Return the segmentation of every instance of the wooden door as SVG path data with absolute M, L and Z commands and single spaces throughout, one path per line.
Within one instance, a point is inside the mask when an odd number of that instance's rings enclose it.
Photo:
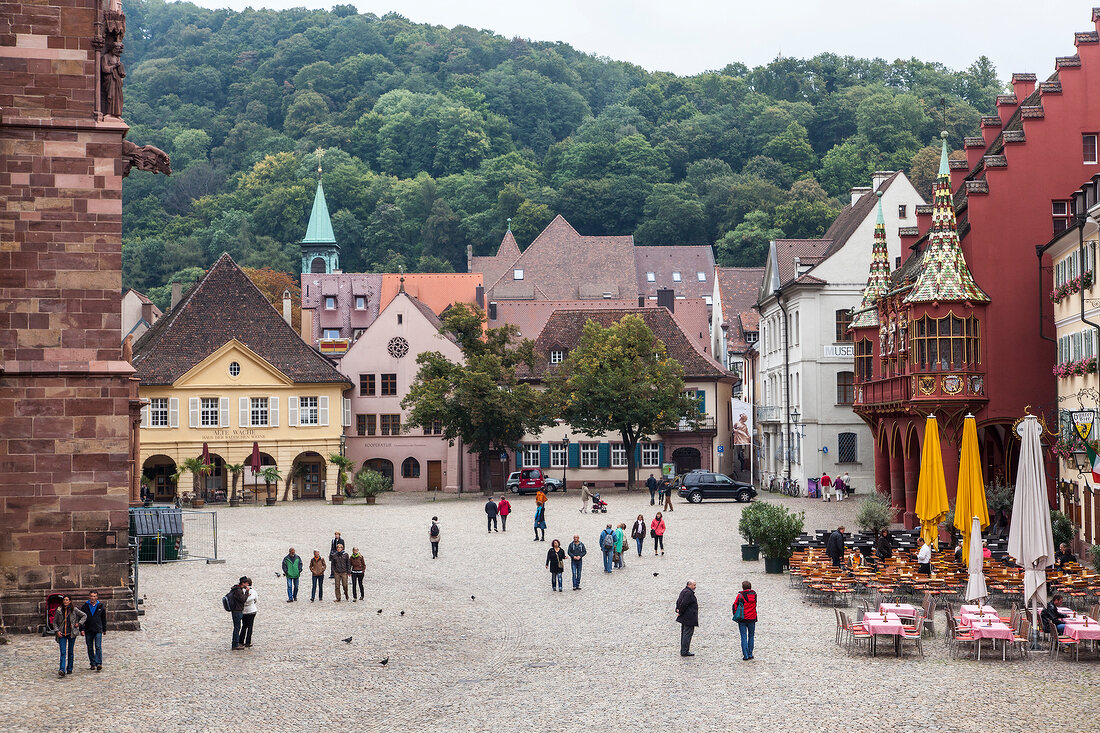
M 438 491 L 442 489 L 442 472 L 441 461 L 435 460 L 429 460 L 427 463 L 427 489 L 431 491 Z

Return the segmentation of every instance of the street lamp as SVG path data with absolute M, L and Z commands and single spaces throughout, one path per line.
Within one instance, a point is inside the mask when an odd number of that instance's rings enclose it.
M 568 462 L 568 448 L 570 441 L 568 434 L 566 434 L 561 441 L 563 446 L 563 474 L 562 489 L 564 493 L 567 489 L 566 474 Z

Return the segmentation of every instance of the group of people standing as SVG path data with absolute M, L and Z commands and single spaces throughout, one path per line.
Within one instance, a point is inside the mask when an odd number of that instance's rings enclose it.
M 651 506 L 655 505 L 657 501 L 661 501 L 662 511 L 673 511 L 672 499 L 673 485 L 671 481 L 664 475 L 658 480 L 652 472 L 646 481 L 646 486 L 649 491 L 651 500 Z
M 97 672 L 102 671 L 102 641 L 106 628 L 106 607 L 99 599 L 97 590 L 89 591 L 89 598 L 79 607 L 74 605 L 70 596 L 66 595 L 62 597 L 61 603 L 54 612 L 51 621 L 51 629 L 59 646 L 59 662 L 58 677 L 62 678 L 73 673 L 75 643 L 78 636 L 84 636 L 88 654 L 90 669 Z
M 741 590 L 735 598 L 732 609 L 732 620 L 738 625 L 744 662 L 754 659 L 755 626 L 757 619 L 757 596 L 749 581 L 743 581 Z M 695 591 L 697 584 L 692 580 L 688 580 L 677 599 L 675 608 L 678 622 L 681 626 L 680 653 L 682 657 L 696 656 L 689 650 L 695 629 L 699 624 L 699 611 Z

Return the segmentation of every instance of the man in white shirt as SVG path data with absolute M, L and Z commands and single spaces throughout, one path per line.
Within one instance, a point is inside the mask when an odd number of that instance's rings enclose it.
M 930 545 L 926 543 L 923 538 L 918 538 L 918 551 L 917 555 L 918 569 L 918 573 L 926 575 L 931 575 L 931 557 L 932 553 Z

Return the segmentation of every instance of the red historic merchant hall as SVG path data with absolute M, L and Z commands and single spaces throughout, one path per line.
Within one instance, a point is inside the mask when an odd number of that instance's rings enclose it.
M 918 227 L 901 230 L 905 261 L 887 277 L 877 277 L 874 263 L 865 303 L 871 306 L 857 314 L 854 327 L 857 390 L 854 408 L 869 424 L 874 435 L 876 488 L 888 497 L 908 528 L 917 523 L 914 513 L 925 419 L 931 413 L 938 418 L 949 497 L 955 494 L 962 422 L 968 411 L 976 415 L 986 484 L 1014 481 L 1018 444 L 1011 427 L 1029 409 L 1056 427 L 1055 343 L 1050 321 L 1051 262 L 1037 259 L 1036 249 L 1059 231 L 1074 224 L 1068 196 L 1097 170 L 1097 136 L 1100 131 L 1100 9 L 1093 9 L 1094 30 L 1075 34 L 1076 54 L 1055 59 L 1055 72 L 1038 85 L 1034 74 L 1013 74 L 1012 93 L 997 97 L 997 115 L 981 118 L 981 136 L 965 138 L 966 160 L 946 160 L 946 149 L 932 205 L 918 208 Z

